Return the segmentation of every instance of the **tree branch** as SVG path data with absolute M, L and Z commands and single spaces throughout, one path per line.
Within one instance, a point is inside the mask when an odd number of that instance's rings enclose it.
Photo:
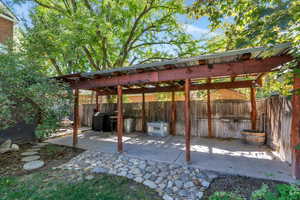
M 148 5 L 145 6 L 143 10 L 138 16 L 135 20 L 128 37 L 119 55 L 119 56 L 123 57 L 120 59 L 119 58 L 115 64 L 116 65 L 122 65 L 124 62 L 128 54 L 128 46 L 133 38 L 135 32 L 138 25 L 140 21 L 143 17 L 144 16 L 153 8 L 152 5 L 153 7 L 154 0 L 152 0 L 149 6 L 148 8 Z
M 167 60 L 171 58 L 159 57 L 151 57 L 149 58 L 148 58 L 138 63 L 139 64 L 143 64 L 151 60 L 159 60 L 157 59 L 163 60 Z
M 171 44 L 177 41 L 174 40 L 169 40 L 171 41 L 166 41 L 152 42 L 147 42 L 143 43 L 133 46 L 128 50 L 130 50 L 144 46 L 156 45 L 163 44 L 168 44 L 173 45 Z
M 50 5 L 48 5 L 44 3 L 40 2 L 40 0 L 34 0 L 37 4 L 41 6 L 49 9 L 53 9 L 59 11 L 60 12 L 64 12 L 64 10 L 60 8 Z
M 88 10 L 92 13 L 90 14 L 94 14 L 94 10 L 92 8 L 88 0 L 84 0 L 84 4 L 87 9 L 88 7 Z
M 99 66 L 97 66 L 92 56 L 87 48 L 87 47 L 84 46 L 82 47 L 87 56 L 88 59 L 90 64 L 97 70 L 100 70 Z
M 135 57 L 130 61 L 129 66 L 133 65 L 133 63 L 139 58 L 137 56 L 133 56 Z
M 59 66 L 54 58 L 50 58 L 50 60 L 52 64 L 55 68 L 57 72 L 59 75 L 63 75 L 63 74 Z

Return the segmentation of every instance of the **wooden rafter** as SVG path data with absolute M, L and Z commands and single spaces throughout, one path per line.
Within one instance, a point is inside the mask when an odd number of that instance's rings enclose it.
M 231 82 L 234 82 L 236 78 L 236 76 L 231 76 Z
M 245 81 L 225 82 L 214 83 L 196 84 L 191 85 L 190 89 L 193 90 L 199 90 L 218 89 L 223 89 L 242 88 L 249 88 L 253 86 L 254 85 L 260 85 L 261 83 L 254 80 L 247 80 Z M 163 92 L 178 91 L 182 91 L 182 87 L 180 86 L 167 86 L 163 87 L 143 88 L 128 89 L 123 91 L 124 94 L 133 94 L 150 93 Z M 100 95 L 112 95 L 116 94 L 116 92 L 110 93 L 112 92 L 102 92 L 102 94 L 99 90 Z
M 257 75 L 256 80 L 258 81 L 262 81 L 263 77 L 267 75 L 267 73 L 259 73 L 261 74 Z
M 266 58 L 262 60 L 257 60 L 255 59 L 243 61 L 235 63 L 226 64 L 215 64 L 211 66 L 207 65 L 201 65 L 193 66 L 185 68 L 180 68 L 138 73 L 140 74 L 131 74 L 111 77 L 109 78 L 104 77 L 100 79 L 87 80 L 83 81 L 75 82 L 72 86 L 73 88 L 88 89 L 110 86 L 125 85 L 143 84 L 150 83 L 179 80 L 198 78 L 205 78 L 209 77 L 228 76 L 242 74 L 261 73 L 268 72 L 279 65 L 287 62 L 291 60 L 291 56 L 273 56 L 275 57 Z

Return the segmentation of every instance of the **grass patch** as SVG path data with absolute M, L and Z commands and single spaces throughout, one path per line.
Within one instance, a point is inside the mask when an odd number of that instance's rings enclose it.
M 6 177 L 0 179 L 0 188 L 1 200 L 46 200 L 55 200 L 59 199 L 70 200 L 119 200 L 138 200 L 142 199 L 147 200 L 153 200 L 160 199 L 157 193 L 141 184 L 139 184 L 126 178 L 108 175 L 97 175 L 93 180 L 85 180 L 77 182 L 68 181 L 68 175 L 64 175 L 64 171 L 60 172 L 54 171 L 47 171 L 49 172 L 37 173 L 20 177 Z

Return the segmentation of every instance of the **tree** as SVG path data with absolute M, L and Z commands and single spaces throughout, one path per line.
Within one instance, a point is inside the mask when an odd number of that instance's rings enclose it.
M 219 49 L 226 50 L 249 47 L 264 46 L 271 46 L 277 43 L 290 42 L 292 47 L 291 52 L 298 61 L 300 57 L 300 2 L 296 0 L 234 0 L 212 1 L 206 1 L 198 0 L 188 9 L 191 16 L 198 18 L 204 16 L 208 16 L 211 23 L 210 27 L 212 31 L 219 29 L 223 29 L 225 35 L 213 38 L 209 43 L 208 41 L 206 48 L 215 50 Z M 268 96 L 272 94 L 278 94 L 289 95 L 291 91 L 292 75 L 300 73 L 296 67 L 296 62 L 285 65 L 280 72 L 270 74 L 266 79 L 266 86 L 261 92 L 260 96 Z M 273 80 L 275 76 L 277 80 Z
M 250 0 L 235 0 L 213 1 L 205 1 L 197 0 L 190 9 L 191 12 L 194 17 L 208 16 L 211 23 L 211 29 L 215 30 L 220 28 L 224 29 L 225 36 L 228 40 L 227 45 L 231 43 L 228 49 L 264 45 L 271 45 L 276 43 L 291 42 L 294 47 L 299 47 L 300 41 L 299 33 L 300 29 L 299 25 L 300 21 L 299 11 L 300 13 L 300 2 L 296 0 Z M 295 48 L 294 51 L 299 51 L 299 48 Z
M 105 0 L 101 1 L 97 0 L 33 0 L 37 5 L 32 13 L 32 26 L 28 28 L 28 34 L 23 43 L 26 47 L 31 58 L 38 59 L 43 66 L 53 65 L 49 72 L 55 72 L 59 74 L 81 71 L 89 71 L 102 70 L 119 67 L 162 60 L 177 57 L 184 57 L 194 55 L 200 52 L 196 41 L 192 40 L 191 36 L 184 32 L 183 28 L 177 19 L 177 15 L 184 13 L 185 10 L 183 0 Z
M 36 132 L 37 136 L 44 136 L 56 129 L 58 127 L 60 119 L 68 114 L 70 107 L 68 106 L 72 99 L 70 94 L 67 90 L 67 86 L 52 79 L 47 78 L 45 75 L 38 71 L 39 69 L 24 57 L 23 53 L 15 53 L 9 52 L 0 54 L 0 130 L 13 126 L 20 122 L 25 122 L 31 124 L 37 124 L 37 128 Z

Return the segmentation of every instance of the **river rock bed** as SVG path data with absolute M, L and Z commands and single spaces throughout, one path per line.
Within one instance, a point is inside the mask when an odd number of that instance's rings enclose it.
M 188 199 L 193 200 L 202 198 L 204 190 L 208 188 L 213 179 L 217 178 L 218 174 L 214 172 L 200 170 L 200 169 L 189 167 L 185 165 L 172 164 L 147 160 L 144 160 L 130 157 L 125 154 L 115 154 L 89 151 L 87 151 L 74 158 L 69 162 L 59 167 L 59 168 L 94 173 L 104 173 L 126 177 L 134 180 L 156 190 L 163 199 L 168 200 L 175 200 Z

